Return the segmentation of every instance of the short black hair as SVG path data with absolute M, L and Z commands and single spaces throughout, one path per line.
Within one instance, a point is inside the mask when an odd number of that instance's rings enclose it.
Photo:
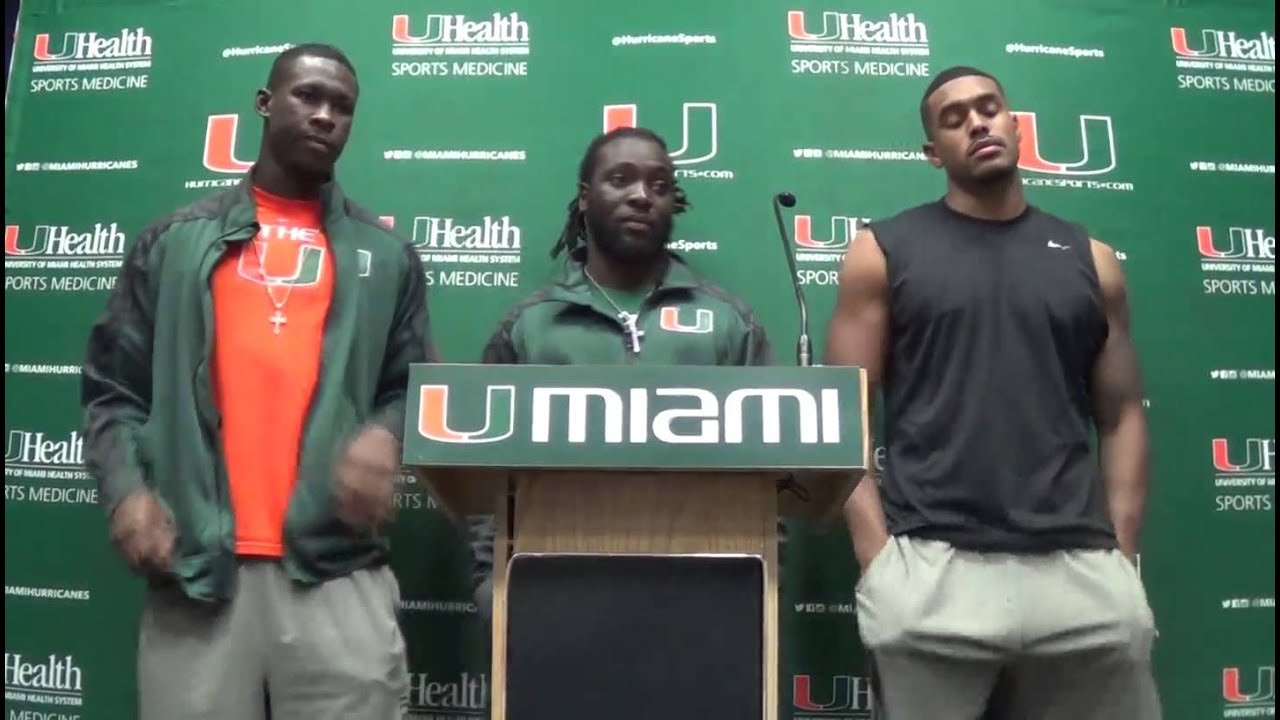
M 595 137 L 588 146 L 579 164 L 578 175 L 579 184 L 588 183 L 595 172 L 600 150 L 614 140 L 627 137 L 641 138 L 658 144 L 665 152 L 669 152 L 668 146 L 660 135 L 646 128 L 632 127 L 619 127 Z M 584 214 L 578 209 L 578 194 L 576 191 L 568 206 L 568 213 L 566 221 L 558 240 L 550 252 L 553 258 L 563 252 L 570 254 L 580 246 L 585 244 L 587 233 Z M 672 191 L 674 198 L 674 213 L 679 214 L 687 210 L 690 206 L 687 196 L 674 177 L 672 183 Z
M 926 136 L 931 138 L 931 127 L 927 105 L 929 97 L 940 87 L 950 81 L 961 77 L 976 76 L 984 77 L 992 80 L 1003 95 L 1004 90 L 1000 82 L 994 75 L 972 66 L 952 66 L 937 73 L 926 88 L 922 96 L 920 104 L 920 114 L 922 126 Z
M 354 78 L 357 74 L 353 65 L 344 52 L 332 45 L 321 43 L 303 43 L 289 48 L 276 57 L 271 66 L 267 82 L 267 88 L 275 88 L 281 77 L 289 66 L 296 60 L 303 57 L 314 57 L 332 60 L 347 68 Z

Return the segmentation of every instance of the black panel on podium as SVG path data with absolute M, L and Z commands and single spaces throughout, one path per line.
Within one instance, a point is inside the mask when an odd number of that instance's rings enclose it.
M 511 561 L 508 589 L 508 665 L 506 717 L 510 720 L 736 720 L 762 717 L 762 693 L 752 691 L 763 685 L 764 569 L 760 558 L 747 556 L 517 555 Z

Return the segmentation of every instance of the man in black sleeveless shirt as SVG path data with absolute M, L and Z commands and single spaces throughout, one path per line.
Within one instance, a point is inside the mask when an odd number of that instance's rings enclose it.
M 890 720 L 1062 719 L 1147 720 L 1161 715 L 1150 662 L 1155 622 L 1135 566 L 1146 493 L 1148 440 L 1139 368 L 1130 332 L 1125 280 L 1114 252 L 1077 225 L 1027 204 L 1018 172 L 1019 134 L 999 81 L 978 69 L 961 67 L 939 73 L 925 92 L 921 108 L 929 162 L 947 173 L 946 197 L 899 213 L 858 233 L 843 264 L 836 309 L 830 323 L 826 363 L 865 367 L 875 390 L 883 390 L 886 457 L 882 479 L 860 483 L 845 510 L 863 573 L 856 590 L 860 633 L 873 661 L 881 716 Z

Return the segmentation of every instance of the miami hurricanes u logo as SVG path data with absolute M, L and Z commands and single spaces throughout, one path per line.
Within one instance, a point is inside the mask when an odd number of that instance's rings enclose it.
M 717 104 L 708 102 L 685 102 L 682 106 L 682 143 L 680 148 L 669 154 L 674 165 L 689 165 L 712 159 L 718 152 Z M 606 105 L 603 109 L 603 132 L 607 133 L 620 127 L 636 127 L 638 120 L 638 104 L 624 104 Z
M 420 405 L 418 427 L 420 435 L 435 442 L 463 444 L 497 442 L 509 437 L 514 433 L 515 389 L 513 385 L 492 385 L 487 387 L 484 425 L 479 429 L 459 430 L 449 426 L 448 413 L 449 385 L 425 385 L 420 388 Z
M 823 240 L 814 237 L 811 216 L 806 214 L 798 214 L 793 217 L 793 231 L 795 244 L 802 250 L 833 250 L 848 247 L 857 229 L 856 219 L 850 217 L 838 216 L 833 216 L 831 220 L 831 234 L 829 239 Z
M 1211 30 L 1202 30 L 1203 50 L 1196 50 L 1191 48 L 1185 28 L 1179 27 L 1171 27 L 1170 31 L 1172 48 L 1177 56 L 1194 58 L 1205 57 L 1217 57 L 1220 53 L 1217 40 L 1217 34 Z
M 663 330 L 681 333 L 704 334 L 712 332 L 714 325 L 714 316 L 711 310 L 697 307 L 693 325 L 684 324 L 681 320 L 681 309 L 677 306 L 666 306 L 661 309 L 660 316 L 660 326 Z
M 262 265 L 259 264 L 258 253 L 251 247 L 246 247 L 239 257 L 238 272 L 242 278 L 261 284 L 272 286 L 312 286 L 318 284 L 322 276 L 325 252 L 324 248 L 314 245 L 298 245 L 291 247 L 278 243 L 264 247 L 259 245 L 258 251 L 262 253 Z M 295 251 L 294 265 L 288 274 L 274 274 L 267 271 L 263 265 L 271 264 L 269 258 L 276 253 L 286 252 L 290 249 Z
M 47 237 L 42 238 L 39 232 L 30 246 L 22 247 L 20 239 L 20 225 L 6 225 L 5 230 L 5 255 L 34 255 L 42 253 L 47 245 Z
M 1081 141 L 1081 159 L 1073 162 L 1057 162 L 1046 159 L 1042 153 L 1038 132 L 1037 115 L 1033 112 L 1013 112 L 1020 133 L 1019 155 L 1019 167 L 1024 170 L 1056 175 L 1082 176 L 1105 174 L 1116 167 L 1116 156 L 1112 120 L 1109 116 L 1087 115 L 1078 116 Z
M 234 158 L 239 116 L 235 114 L 213 115 L 208 117 L 203 154 L 203 164 L 209 171 L 232 174 L 247 172 L 253 164 Z
M 1245 691 L 1240 668 L 1236 667 L 1228 667 L 1223 669 L 1222 682 L 1222 691 L 1223 699 L 1228 703 L 1236 705 L 1258 705 L 1275 702 L 1275 688 L 1274 667 L 1261 667 L 1258 671 L 1255 686 L 1256 690 L 1252 692 Z

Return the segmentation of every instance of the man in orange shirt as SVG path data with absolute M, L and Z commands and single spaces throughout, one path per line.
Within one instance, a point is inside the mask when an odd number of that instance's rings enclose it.
M 106 309 L 91 329 L 84 365 L 82 401 L 86 413 L 85 456 L 109 512 L 111 537 L 130 567 L 149 581 L 137 652 L 141 718 L 266 718 L 369 718 L 401 718 L 408 691 L 405 647 L 398 625 L 399 586 L 388 565 L 388 543 L 379 526 L 392 516 L 410 363 L 433 362 L 423 268 L 412 247 L 345 196 L 334 178 L 334 166 L 347 141 L 359 95 L 352 63 L 337 48 L 309 43 L 279 55 L 254 105 L 265 126 L 258 160 L 239 186 L 181 209 L 144 230 L 131 248 Z

